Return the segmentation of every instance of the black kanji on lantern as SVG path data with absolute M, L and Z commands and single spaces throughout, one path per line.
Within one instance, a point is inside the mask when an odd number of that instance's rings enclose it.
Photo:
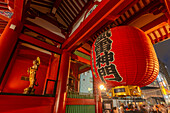
M 106 78 L 106 80 L 114 81 L 121 82 L 123 78 L 121 77 L 116 68 L 115 64 L 113 64 L 103 67 L 99 68 L 98 70 L 99 76 L 104 83 L 106 83 L 106 82 L 103 77 L 104 76 L 114 75 L 114 78 Z
M 106 78 L 106 80 L 117 81 L 118 82 L 122 81 L 122 78 L 118 72 L 116 68 L 115 64 L 112 64 L 108 66 L 105 66 L 106 72 L 108 75 L 113 74 L 115 78 Z
M 104 52 L 104 55 L 100 56 L 99 55 L 96 59 L 96 67 L 97 65 L 100 69 L 101 64 L 100 66 L 101 62 L 102 64 L 106 63 L 106 65 L 109 65 L 109 62 L 112 62 L 114 60 L 113 57 L 114 53 L 112 52 Z
M 95 51 L 97 57 L 98 55 L 99 57 L 100 53 L 109 51 L 111 48 L 112 41 L 109 37 L 111 36 L 111 32 L 107 31 L 105 32 L 99 36 L 96 40 L 95 45 Z
M 111 35 L 112 35 L 110 30 L 107 31 L 103 33 L 97 38 L 95 44 L 93 45 L 95 45 L 96 61 L 96 67 L 98 67 L 98 69 L 97 70 L 100 78 L 105 84 L 106 82 L 104 78 L 104 76 L 114 75 L 114 78 L 106 78 L 106 80 L 121 82 L 123 78 L 121 77 L 116 68 L 115 64 L 112 64 L 110 63 L 114 61 L 114 52 L 110 51 L 112 46 L 113 41 L 110 39 Z M 102 64 L 104 65 L 101 65 Z

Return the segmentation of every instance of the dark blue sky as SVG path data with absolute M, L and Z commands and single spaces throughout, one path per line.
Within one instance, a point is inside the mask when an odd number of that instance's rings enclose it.
M 157 44 L 154 44 L 154 47 L 157 54 L 157 56 L 164 64 L 165 62 L 165 64 L 167 67 L 170 75 L 170 39 L 169 39 L 167 40 L 166 40 Z

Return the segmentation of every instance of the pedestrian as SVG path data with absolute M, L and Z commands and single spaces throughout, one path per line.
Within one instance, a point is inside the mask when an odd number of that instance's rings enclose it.
M 161 113 L 161 111 L 159 111 L 159 109 L 158 105 L 154 105 L 153 109 L 154 109 L 153 113 Z
M 140 110 L 138 111 L 141 113 L 148 113 L 146 109 L 145 110 L 145 105 L 139 105 Z
M 120 112 L 121 113 L 125 113 L 125 110 L 123 102 L 122 104 L 121 102 L 119 110 Z
M 113 107 L 111 111 L 111 113 L 118 113 L 118 111 L 117 107 Z
M 167 113 L 168 111 L 164 104 L 159 104 L 158 107 L 159 107 L 159 111 L 163 113 Z

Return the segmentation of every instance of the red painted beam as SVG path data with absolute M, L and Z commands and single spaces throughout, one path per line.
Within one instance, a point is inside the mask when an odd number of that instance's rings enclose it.
M 109 25 L 111 27 L 113 24 L 116 25 L 115 20 L 117 23 L 117 20 L 116 19 L 120 17 L 121 21 L 123 22 L 124 21 L 122 17 L 119 15 L 124 15 L 125 18 L 128 19 L 126 15 L 124 13 L 125 11 L 129 11 L 130 14 L 129 15 L 131 14 L 129 10 L 128 9 L 135 5 L 135 4 L 139 2 L 139 0 L 135 0 L 132 2 L 123 9 L 121 10 L 119 14 L 115 16 L 114 13 L 116 12 L 113 11 L 109 16 L 108 15 L 106 19 L 109 21 L 99 29 L 92 37 L 97 36 L 102 33 L 103 32 L 105 32 L 103 31 L 109 29 Z M 113 12 L 113 17 L 112 15 Z M 98 35 L 97 34 L 98 32 Z
M 92 54 L 90 53 L 86 50 L 83 48 L 81 47 L 77 49 L 78 51 L 90 56 Z
M 67 98 L 66 105 L 95 105 L 95 100 L 93 99 L 87 99 L 73 98 Z
M 0 25 L 7 25 L 7 22 L 0 22 Z
M 170 0 L 164 0 L 168 13 L 170 16 Z
M 1 33 L 5 30 L 4 29 L 0 29 L 0 34 L 3 34 Z
M 123 9 L 120 11 L 119 15 L 116 16 L 118 16 L 122 15 L 122 14 L 133 6 L 137 3 L 139 2 L 139 0 L 135 0 L 132 2 Z M 113 13 L 114 15 L 114 12 Z M 111 13 L 111 15 L 112 15 L 112 14 Z
M 7 0 L 9 1 L 5 1 L 8 5 L 8 9 L 12 12 L 14 12 L 14 0 Z
M 166 6 L 167 10 L 167 15 L 169 25 L 170 23 L 170 0 L 164 0 L 164 2 Z
M 0 7 L 0 10 L 9 11 L 8 7 Z
M 132 2 L 134 1 L 132 0 L 127 0 L 129 1 L 123 0 L 103 0 L 99 5 L 91 14 L 87 19 L 82 22 L 82 23 L 76 30 L 64 43 L 62 48 L 67 49 L 67 51 L 69 51 L 73 52 L 83 41 L 88 39 L 90 35 L 91 35 L 96 32 L 100 25 L 101 26 L 105 24 L 104 22 L 103 22 L 106 17 L 114 11 L 115 12 L 114 14 L 115 16 L 123 9 Z
M 1 25 L 0 23 L 0 28 L 3 29 L 5 29 L 6 25 Z
M 115 21 L 115 19 L 119 18 L 120 15 L 114 16 L 110 15 L 106 17 L 106 19 L 111 21 Z
M 4 2 L 0 2 L 0 7 L 4 7 L 8 8 L 8 5 Z
M 79 56 L 73 54 L 72 53 L 71 58 L 77 61 L 85 64 L 90 65 L 90 60 L 88 60 Z
M 16 18 L 20 21 L 22 21 L 22 17 L 25 12 L 23 12 L 25 0 L 14 0 L 14 16 L 13 14 L 14 18 Z
M 45 36 L 49 37 L 49 38 L 61 43 L 62 43 L 66 40 L 65 39 L 47 30 L 43 28 L 30 25 L 25 24 L 23 25 L 30 29 L 32 29 L 32 30 L 41 34 Z
M 166 16 L 164 15 L 163 15 L 158 18 L 149 23 L 139 29 L 143 29 L 141 30 L 146 31 L 156 26 L 157 25 L 158 25 L 163 22 L 166 22 L 168 20 Z
M 144 32 L 147 34 L 148 34 L 162 27 L 163 29 L 164 27 L 167 23 L 168 22 L 163 22 L 151 28 Z M 166 30 L 165 29 L 165 31 L 166 31 Z M 166 34 L 167 34 L 167 33 L 166 32 Z
M 92 67 L 86 67 L 86 68 L 79 70 L 78 74 L 84 73 L 85 72 L 92 69 L 90 68 Z
M 0 18 L 3 20 L 8 22 L 10 19 L 7 17 L 0 14 Z
M 153 8 L 160 4 L 159 0 L 157 0 L 150 2 L 150 3 L 141 10 L 140 9 L 137 13 L 136 11 L 133 6 L 132 9 L 135 13 L 136 12 L 134 15 L 130 15 L 130 19 L 129 17 L 126 21 L 121 24 L 122 25 L 126 25 L 130 23 L 141 16 L 142 15 L 147 13 Z M 128 9 L 128 14 L 131 14 L 129 10 Z
M 0 2 L 4 2 L 7 3 L 7 0 L 0 0 Z
M 55 2 L 53 6 L 53 8 L 54 6 L 57 10 L 62 0 L 55 0 Z
M 22 34 L 19 36 L 19 40 L 20 39 L 27 42 L 40 47 L 46 49 L 50 51 L 52 51 L 56 53 L 61 54 L 62 52 L 62 50 L 53 46 L 39 40 L 24 34 Z

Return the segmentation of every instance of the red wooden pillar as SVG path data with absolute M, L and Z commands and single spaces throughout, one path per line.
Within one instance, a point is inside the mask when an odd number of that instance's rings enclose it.
M 0 67 L 1 65 L 0 72 L 0 78 L 2 77 L 4 70 L 13 51 L 18 39 L 18 38 L 23 26 L 23 24 L 15 18 L 12 18 L 8 23 L 2 34 L 0 38 Z M 2 80 L 1 78 L 0 80 Z
M 56 93 L 55 99 L 56 97 L 54 109 L 54 113 L 65 113 L 66 105 L 67 91 L 66 93 L 67 83 L 69 75 L 70 66 L 71 54 L 70 55 L 67 51 L 63 50 L 63 52 L 61 56 L 61 60 L 59 74 Z
M 95 100 L 96 104 L 95 105 L 95 113 L 102 113 L 102 103 L 101 98 L 102 100 L 101 93 L 101 92 L 99 88 L 99 84 L 96 83 L 94 79 L 94 88 Z
M 103 113 L 102 110 L 102 102 L 101 91 L 99 89 L 98 93 L 99 97 L 98 106 L 98 113 Z
M 73 75 L 75 79 L 74 80 L 74 86 L 75 84 L 74 90 L 77 91 L 78 91 L 78 69 L 79 69 L 77 64 L 73 63 L 71 65 L 72 72 L 73 70 Z
M 48 84 L 47 79 L 49 79 L 50 75 L 51 63 L 52 63 L 53 55 L 54 55 L 53 52 L 50 58 L 47 70 L 45 81 L 43 91 L 43 95 L 46 94 L 46 85 Z M 47 92 L 47 94 L 48 94 L 48 93 Z

